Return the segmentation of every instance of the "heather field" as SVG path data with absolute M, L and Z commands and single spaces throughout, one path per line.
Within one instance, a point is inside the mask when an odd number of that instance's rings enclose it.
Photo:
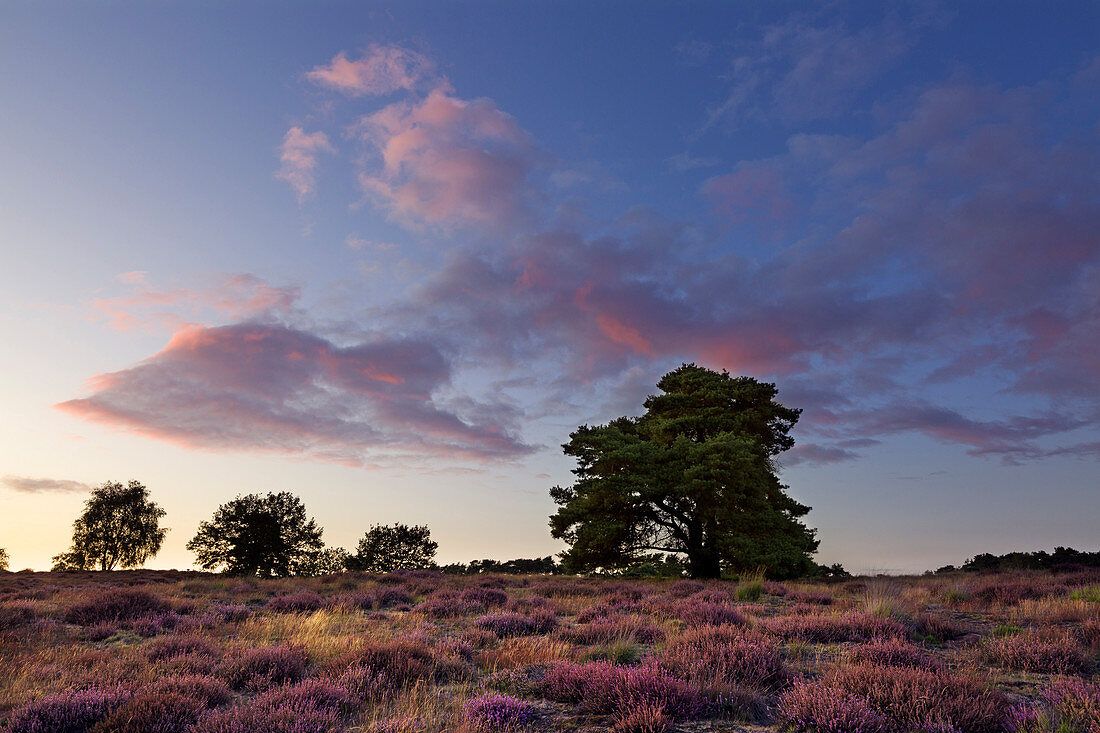
M 8 573 L 0 577 L 0 681 L 3 729 L 15 733 L 71 731 L 192 731 L 196 733 L 354 731 L 760 731 L 1095 732 L 1100 730 L 1100 573 L 1094 569 L 1061 573 L 959 574 L 919 578 L 858 578 L 833 584 L 759 581 L 630 580 L 555 576 L 450 576 L 424 571 L 378 575 L 342 574 L 313 579 L 246 580 L 194 573 L 143 571 L 109 573 Z

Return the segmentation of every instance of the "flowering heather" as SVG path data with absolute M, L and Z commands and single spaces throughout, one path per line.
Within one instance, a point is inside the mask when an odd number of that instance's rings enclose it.
M 989 604 L 1014 605 L 1024 600 L 1040 598 L 1064 591 L 1066 586 L 1052 584 L 1044 578 L 1036 576 L 1025 576 L 1017 578 L 1003 579 L 995 578 L 970 589 L 969 596 L 971 600 Z
M 971 623 L 930 612 L 916 613 L 912 620 L 915 633 L 922 637 L 930 637 L 939 642 L 945 642 L 954 641 L 977 633 L 976 627 Z
M 298 681 L 305 675 L 306 660 L 303 654 L 296 649 L 284 646 L 271 646 L 245 650 L 223 661 L 218 667 L 216 671 L 233 689 L 257 692 L 279 685 Z
M 464 598 L 457 591 L 444 590 L 434 592 L 426 599 L 415 607 L 416 611 L 433 618 L 453 618 L 486 612 L 487 608 L 485 604 Z
M 507 606 L 508 610 L 524 613 L 527 612 L 544 609 L 549 610 L 551 606 L 550 600 L 544 596 L 535 595 L 529 597 L 512 599 Z
M 143 693 L 137 695 L 110 713 L 94 727 L 92 733 L 184 733 L 197 719 L 202 712 L 204 707 L 200 701 L 173 693 Z
M 280 595 L 271 598 L 265 605 L 265 609 L 274 612 L 310 612 L 318 610 L 325 605 L 325 599 L 313 591 L 301 590 L 295 593 Z
M 224 682 L 214 677 L 203 675 L 163 676 L 140 690 L 140 694 L 175 694 L 199 701 L 205 707 L 217 707 L 227 703 L 232 699 L 233 694 Z
M 573 643 L 585 645 L 602 644 L 625 640 L 643 644 L 652 644 L 663 640 L 666 635 L 664 630 L 643 617 L 635 616 L 627 616 L 609 620 L 597 620 L 589 623 L 579 624 L 562 630 L 559 635 L 564 639 Z
M 354 666 L 363 667 L 382 674 L 396 687 L 401 687 L 422 679 L 427 680 L 435 679 L 441 681 L 458 675 L 453 663 L 448 665 L 447 660 L 439 658 L 423 643 L 401 640 L 393 641 L 369 643 L 355 652 L 346 660 L 339 661 L 347 667 Z
M 673 583 L 668 587 L 667 592 L 668 595 L 675 598 L 685 598 L 699 592 L 704 591 L 706 587 L 703 582 L 694 580 L 681 580 Z
M 898 639 L 880 639 L 848 649 L 845 656 L 850 663 L 894 667 L 915 667 L 927 669 L 939 669 L 944 665 L 930 652 L 922 648 Z
M 463 601 L 483 606 L 487 608 L 500 607 L 507 604 L 509 597 L 505 592 L 497 589 L 485 587 L 469 588 L 463 591 L 460 596 Z
M 37 617 L 35 605 L 24 601 L 0 603 L 0 631 L 8 630 L 30 625 Z
M 284 685 L 270 689 L 255 698 L 255 702 L 274 708 L 287 708 L 309 712 L 313 710 L 339 710 L 349 704 L 351 697 L 346 689 L 331 682 L 315 679 L 309 679 L 290 685 Z
M 100 591 L 88 598 L 78 601 L 65 614 L 64 619 L 66 623 L 87 626 L 103 623 L 116 623 L 125 622 L 171 610 L 164 600 L 148 592 L 130 588 L 119 588 Z
M 908 636 L 908 629 L 899 621 L 869 613 L 852 612 L 841 615 L 825 615 L 787 616 L 769 619 L 762 624 L 764 629 L 785 639 L 797 639 L 805 641 L 823 643 L 837 643 L 855 641 L 867 641 L 884 638 L 904 638 Z
M 719 625 L 744 624 L 746 620 L 745 616 L 733 604 L 710 602 L 693 598 L 675 605 L 674 614 L 686 623 L 693 625 Z
M 219 658 L 221 654 L 220 650 L 215 647 L 211 641 L 199 636 L 173 636 L 155 640 L 149 643 L 145 650 L 146 659 L 153 662 L 176 657 L 197 655 L 215 658 Z
M 413 603 L 413 598 L 407 591 L 402 588 L 394 586 L 385 586 L 379 588 L 375 591 L 375 595 L 379 608 L 385 608 Z
M 616 720 L 611 729 L 614 733 L 665 733 L 672 730 L 674 721 L 666 714 L 659 704 L 646 703 L 629 710 L 624 710 L 615 715 Z
M 890 720 L 874 709 L 864 700 L 857 696 L 833 686 L 819 682 L 797 683 L 779 699 L 777 715 L 784 729 L 796 733 L 891 733 L 893 729 Z
M 703 695 L 683 682 L 654 667 L 620 667 L 603 662 L 589 662 L 584 664 L 560 663 L 551 666 L 542 685 L 542 694 L 549 699 L 561 702 L 577 703 L 586 711 L 601 714 L 612 714 L 633 709 L 643 705 L 657 706 L 667 715 L 677 719 L 692 719 L 704 716 L 710 710 L 710 703 Z
M 890 718 L 904 730 L 919 730 L 932 724 L 947 725 L 962 733 L 987 733 L 1000 730 L 1009 706 L 1005 695 L 990 688 L 985 681 L 974 676 L 942 670 L 854 665 L 833 668 L 824 678 L 825 683 L 853 694 L 867 701 L 870 706 Z
M 1022 671 L 1053 674 L 1071 674 L 1089 675 L 1096 665 L 1071 639 L 1043 640 L 1028 634 L 985 640 L 982 648 L 983 656 L 988 663 Z
M 120 688 L 105 688 L 99 687 L 47 695 L 16 708 L 8 722 L 7 733 L 84 733 L 89 730 L 98 722 L 129 699 L 130 693 Z
M 760 633 L 729 626 L 691 628 L 670 643 L 660 656 L 660 666 L 671 673 L 694 684 L 709 687 L 734 683 L 760 689 L 781 686 L 790 676 L 783 663 L 778 646 Z
M 462 712 L 463 719 L 475 730 L 488 732 L 513 730 L 521 728 L 533 722 L 537 715 L 535 707 L 529 703 L 514 697 L 497 693 L 488 693 L 467 700 L 463 705 Z
M 529 615 L 511 612 L 507 612 L 484 616 L 478 619 L 475 624 L 478 628 L 494 632 L 497 636 L 502 638 L 506 637 L 548 633 L 557 627 L 559 621 L 553 612 L 542 610 Z
M 278 706 L 264 701 L 256 700 L 224 710 L 209 711 L 200 717 L 192 729 L 191 733 L 328 733 L 340 730 L 338 712 L 330 709 L 302 709 Z

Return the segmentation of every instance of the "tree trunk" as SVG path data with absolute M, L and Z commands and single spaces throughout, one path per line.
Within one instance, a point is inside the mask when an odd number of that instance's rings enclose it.
M 689 562 L 689 576 L 693 579 L 716 579 L 720 577 L 721 573 L 721 566 L 719 557 L 716 553 L 700 550 L 689 554 L 688 558 Z

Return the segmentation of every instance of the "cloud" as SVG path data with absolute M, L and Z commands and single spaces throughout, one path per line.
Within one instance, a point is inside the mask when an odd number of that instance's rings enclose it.
M 148 284 L 144 273 L 125 273 L 118 278 L 132 287 L 132 292 L 126 295 L 97 299 L 91 303 L 93 309 L 107 318 L 110 326 L 118 330 L 176 330 L 200 320 L 215 318 L 222 320 L 239 320 L 289 311 L 300 297 L 300 289 L 294 286 L 272 286 L 252 274 L 219 274 L 211 284 L 197 287 L 156 287 Z
M 528 181 L 537 160 L 536 151 L 528 136 L 512 118 L 487 99 L 463 100 L 453 95 L 447 86 L 435 88 L 422 100 L 395 103 L 361 119 L 356 128 L 361 140 L 375 153 L 379 166 L 367 166 L 358 177 L 362 188 L 396 218 L 408 224 L 424 224 L 445 228 L 475 225 L 501 229 L 524 219 L 530 212 L 528 205 L 533 193 Z
M 713 178 L 703 185 L 702 192 L 713 204 L 717 213 L 732 223 L 740 223 L 751 217 L 756 218 L 761 215 L 773 223 L 788 216 L 792 207 L 791 199 L 786 195 L 778 170 L 767 167 L 744 167 L 736 172 Z
M 825 465 L 855 460 L 860 455 L 852 450 L 837 446 L 828 446 L 812 443 L 803 443 L 796 446 L 782 456 L 782 463 L 786 466 L 793 466 L 803 464 Z
M 23 493 L 83 493 L 90 490 L 91 486 L 81 482 L 70 480 L 46 478 L 35 478 L 11 475 L 6 475 L 0 480 L 9 489 Z
M 349 60 L 345 52 L 340 52 L 326 65 L 316 67 L 305 75 L 308 80 L 318 85 L 352 97 L 371 95 L 383 95 L 402 90 L 413 91 L 419 82 L 431 74 L 434 66 L 428 58 L 416 52 L 398 46 L 372 44 L 357 60 Z
M 315 193 L 317 160 L 318 153 L 336 153 L 335 149 L 329 142 L 327 135 L 321 131 L 306 134 L 301 127 L 295 126 L 288 130 L 280 147 L 280 157 L 281 165 L 276 177 L 289 183 L 296 193 L 300 204 Z
M 477 421 L 442 406 L 436 393 L 450 385 L 451 367 L 441 352 L 429 343 L 405 339 L 379 339 L 343 347 L 311 333 L 281 325 L 245 323 L 219 327 L 190 327 L 177 332 L 163 350 L 129 369 L 97 376 L 90 380 L 91 395 L 57 405 L 70 414 L 188 447 L 218 450 L 257 450 L 296 454 L 360 465 L 377 452 L 420 458 L 482 459 L 517 457 L 531 450 L 514 436 L 507 411 L 499 406 L 471 405 Z

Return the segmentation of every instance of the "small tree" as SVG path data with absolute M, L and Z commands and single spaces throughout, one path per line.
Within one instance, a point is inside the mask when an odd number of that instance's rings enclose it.
M 393 526 L 374 525 L 359 542 L 356 553 L 347 559 L 347 569 L 374 572 L 389 572 L 400 569 L 421 569 L 435 566 L 433 560 L 439 544 L 430 539 L 429 529 L 425 526 L 409 526 L 395 523 Z
M 349 553 L 343 548 L 336 547 L 334 548 L 325 548 L 314 555 L 305 559 L 298 567 L 297 575 L 313 577 L 335 574 L 345 571 Z
M 187 544 L 187 548 L 195 553 L 197 564 L 207 570 L 221 568 L 228 574 L 267 577 L 283 577 L 308 571 L 315 567 L 324 546 L 321 538 L 323 531 L 312 518 L 307 518 L 305 508 L 300 499 L 289 492 L 278 492 L 265 495 L 253 494 L 238 497 L 218 508 L 211 520 L 202 522 L 196 534 Z
M 10 561 L 9 556 L 5 548 L 0 548 L 0 571 L 4 571 L 8 570 Z
M 168 530 L 159 526 L 160 520 L 166 512 L 150 499 L 148 489 L 138 481 L 130 480 L 126 486 L 116 482 L 107 482 L 92 490 L 91 496 L 86 500 L 84 512 L 73 524 L 72 549 L 53 558 L 54 570 L 111 570 L 117 567 L 131 568 L 140 566 L 159 551 Z

